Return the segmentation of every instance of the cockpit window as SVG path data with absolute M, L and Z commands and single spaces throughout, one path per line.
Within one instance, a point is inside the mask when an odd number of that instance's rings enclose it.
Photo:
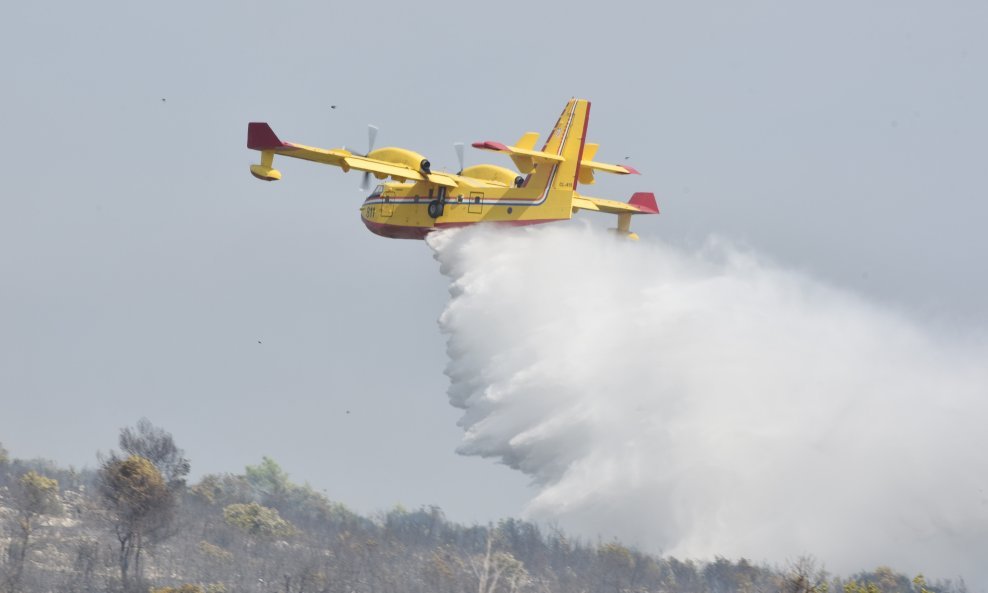
M 374 197 L 379 196 L 383 193 L 384 189 L 384 185 L 377 185 L 374 189 L 370 196 L 370 197 Z

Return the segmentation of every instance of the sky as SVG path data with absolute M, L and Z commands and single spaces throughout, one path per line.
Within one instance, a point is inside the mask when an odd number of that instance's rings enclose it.
M 638 233 L 688 250 L 716 236 L 750 247 L 770 260 L 906 316 L 929 331 L 983 336 L 988 319 L 986 168 L 988 43 L 983 34 L 988 8 L 978 2 L 776 2 L 629 3 L 314 3 L 310 2 L 18 3 L 6 8 L 0 31 L 4 68 L 0 155 L 8 170 L 0 196 L 0 442 L 16 457 L 47 457 L 65 465 L 95 466 L 97 451 L 114 448 L 118 431 L 144 417 L 171 432 L 192 461 L 193 474 L 235 472 L 269 455 L 293 477 L 360 511 L 437 504 L 454 520 L 483 522 L 521 512 L 533 491 L 527 477 L 495 462 L 456 454 L 463 434 L 447 396 L 445 339 L 437 325 L 450 289 L 426 243 L 389 240 L 370 234 L 359 221 L 359 177 L 310 163 L 281 161 L 282 181 L 262 184 L 247 173 L 257 154 L 245 148 L 246 122 L 267 121 L 284 140 L 319 146 L 364 146 L 368 122 L 381 127 L 376 146 L 405 146 L 427 155 L 436 169 L 456 169 L 454 141 L 513 141 L 526 131 L 548 132 L 568 97 L 592 100 L 589 140 L 602 144 L 596 160 L 633 164 L 643 176 L 600 177 L 586 194 L 624 200 L 635 191 L 655 191 L 663 215 L 634 222 Z M 511 164 L 499 155 L 469 151 L 466 162 Z

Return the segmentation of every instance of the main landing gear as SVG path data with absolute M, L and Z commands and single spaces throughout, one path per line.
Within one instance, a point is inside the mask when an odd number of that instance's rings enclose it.
M 437 199 L 431 201 L 428 205 L 428 209 L 427 209 L 429 216 L 435 219 L 439 217 L 443 214 L 443 204 Z

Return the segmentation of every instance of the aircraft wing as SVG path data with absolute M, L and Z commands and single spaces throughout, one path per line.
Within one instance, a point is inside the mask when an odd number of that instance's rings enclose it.
M 352 169 L 369 172 L 380 178 L 391 177 L 398 180 L 428 181 L 447 187 L 457 187 L 456 183 L 451 176 L 441 173 L 432 173 L 426 174 L 402 164 L 368 157 L 355 154 L 345 149 L 324 149 L 281 141 L 267 123 L 253 122 L 248 125 L 248 134 L 247 147 L 262 152 L 262 164 L 250 166 L 252 174 L 261 179 L 268 180 L 280 179 L 280 172 L 270 167 L 274 154 L 341 167 L 346 172 Z
M 345 170 L 354 169 L 373 173 L 380 178 L 387 176 L 403 181 L 410 180 L 420 181 L 427 180 L 435 184 L 453 188 L 457 187 L 457 183 L 448 175 L 441 173 L 431 173 L 427 175 L 403 165 L 352 154 L 342 160 L 344 164 L 340 166 Z
M 653 193 L 647 192 L 640 192 L 633 194 L 628 203 L 618 201 L 579 195 L 573 195 L 573 208 L 615 214 L 658 214 L 659 210 Z

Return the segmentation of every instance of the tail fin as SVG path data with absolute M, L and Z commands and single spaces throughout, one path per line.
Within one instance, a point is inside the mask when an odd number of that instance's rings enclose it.
M 565 159 L 561 162 L 540 164 L 529 181 L 528 187 L 544 187 L 546 192 L 545 206 L 552 210 L 551 215 L 569 219 L 572 214 L 572 203 L 578 180 L 580 162 L 583 155 L 586 132 L 589 120 L 590 104 L 588 100 L 574 98 L 568 102 L 542 148 L 542 152 L 559 155 Z
M 590 102 L 582 99 L 571 99 L 567 104 L 541 151 L 560 155 L 566 160 L 560 165 L 552 185 L 552 189 L 566 189 L 575 192 L 578 176 L 579 164 L 583 154 L 587 127 L 589 122 Z
M 277 136 L 267 123 L 261 122 L 252 122 L 248 124 L 248 130 L 247 147 L 256 150 L 263 150 L 267 149 L 280 148 L 285 145 Z
M 628 203 L 633 206 L 637 207 L 642 214 L 659 214 L 660 211 L 656 201 L 654 193 L 650 192 L 637 192 L 633 194 Z

